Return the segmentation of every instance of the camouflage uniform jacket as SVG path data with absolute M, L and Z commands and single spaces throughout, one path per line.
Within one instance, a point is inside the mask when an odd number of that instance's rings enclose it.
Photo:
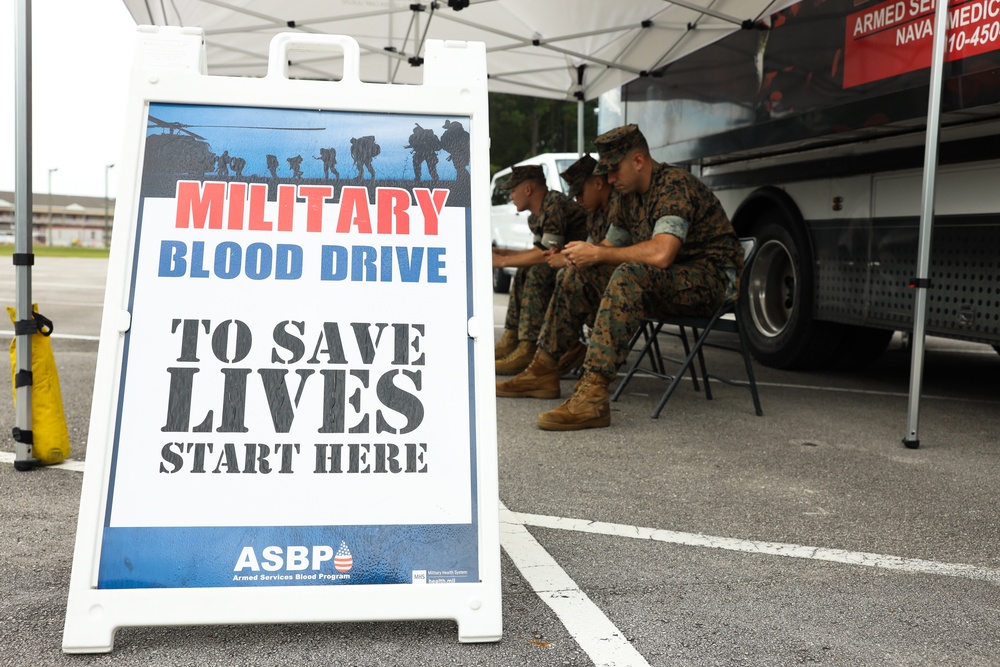
M 625 246 L 651 239 L 654 234 L 671 233 L 683 241 L 674 263 L 705 262 L 726 273 L 734 281 L 743 267 L 743 252 L 738 238 L 719 201 L 709 188 L 685 170 L 663 163 L 654 166 L 649 190 L 643 195 L 636 193 L 621 196 L 610 212 L 612 223 L 607 235 L 608 241 L 617 246 Z
M 587 220 L 588 242 L 595 244 L 599 244 L 606 238 L 611 222 L 611 218 L 613 209 L 618 206 L 618 201 L 621 195 L 616 191 L 612 191 L 606 206 L 603 210 L 598 210 L 588 214 Z
M 554 245 L 562 246 L 571 241 L 581 241 L 587 238 L 587 219 L 586 211 L 578 204 L 560 192 L 550 189 L 543 199 L 539 215 L 529 215 L 528 224 L 534 236 L 534 243 L 540 243 L 547 247 Z

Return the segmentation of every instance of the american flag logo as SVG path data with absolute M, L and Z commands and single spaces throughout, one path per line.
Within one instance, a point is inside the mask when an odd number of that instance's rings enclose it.
M 337 571 L 342 573 L 347 572 L 353 567 L 353 557 L 346 543 L 343 540 L 334 558 L 334 565 Z

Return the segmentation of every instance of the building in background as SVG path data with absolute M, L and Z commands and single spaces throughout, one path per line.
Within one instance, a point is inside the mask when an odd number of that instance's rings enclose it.
M 51 195 L 35 193 L 33 197 L 33 242 L 38 245 L 59 246 L 105 247 L 109 245 L 116 200 L 100 197 L 69 195 Z M 14 192 L 0 191 L 0 244 L 13 244 L 15 240 L 14 231 L 15 227 Z

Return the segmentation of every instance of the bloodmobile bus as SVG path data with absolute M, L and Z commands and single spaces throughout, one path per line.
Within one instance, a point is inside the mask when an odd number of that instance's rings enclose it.
M 638 123 L 657 159 L 688 167 L 717 193 L 739 234 L 758 237 L 758 256 L 744 278 L 739 311 L 749 325 L 751 348 L 759 362 L 781 368 L 850 367 L 867 363 L 883 352 L 895 330 L 912 330 L 915 298 L 909 283 L 916 273 L 922 176 L 935 0 L 803 0 L 797 4 L 600 99 L 602 130 L 624 123 Z M 950 0 L 927 316 L 927 334 L 989 343 L 1000 352 L 1000 0 Z

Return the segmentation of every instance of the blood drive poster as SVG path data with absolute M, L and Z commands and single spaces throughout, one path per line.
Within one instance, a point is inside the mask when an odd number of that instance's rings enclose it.
M 470 258 L 469 117 L 459 117 L 150 103 L 128 296 L 132 323 L 125 337 L 98 582 L 99 589 L 478 582 L 474 377 L 467 323 L 472 313 Z

